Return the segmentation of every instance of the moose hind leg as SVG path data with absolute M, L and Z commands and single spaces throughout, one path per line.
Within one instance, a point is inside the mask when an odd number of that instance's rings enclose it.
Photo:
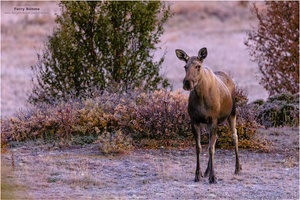
M 230 128 L 232 134 L 232 138 L 235 149 L 236 161 L 235 170 L 235 174 L 239 174 L 242 169 L 239 159 L 238 150 L 238 137 L 236 127 L 236 115 L 232 115 L 230 116 L 229 116 L 228 120 Z

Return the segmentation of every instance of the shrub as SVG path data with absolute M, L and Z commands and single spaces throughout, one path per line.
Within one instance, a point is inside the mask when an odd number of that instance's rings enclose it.
M 27 112 L 20 112 L 18 116 L 13 118 L 7 119 L 1 121 L 2 141 L 2 146 L 11 141 L 21 141 L 40 138 L 58 141 L 60 145 L 66 145 L 90 143 L 94 142 L 99 143 L 99 149 L 105 153 L 120 152 L 130 150 L 132 146 L 150 148 L 163 146 L 166 147 L 183 147 L 194 143 L 193 136 L 191 132 L 190 120 L 187 110 L 188 96 L 178 91 L 172 93 L 163 89 L 148 93 L 138 90 L 123 94 L 104 92 L 100 95 L 92 99 L 73 99 L 67 102 L 63 102 L 56 105 L 42 104 L 38 104 Z M 238 90 L 237 97 L 237 128 L 240 141 L 240 147 L 245 148 L 249 148 L 256 147 L 256 141 L 252 139 L 256 132 L 257 124 L 254 119 L 254 114 L 249 106 L 246 94 L 242 90 Z M 230 148 L 232 145 L 232 136 L 227 125 L 219 127 L 218 132 L 219 137 L 217 145 L 223 148 Z M 202 141 L 207 143 L 206 130 L 206 126 L 202 125 Z
M 248 33 L 248 38 L 245 42 L 250 51 L 250 55 L 253 57 L 253 61 L 257 62 L 261 73 L 262 74 L 260 82 L 271 95 L 288 92 L 293 93 L 299 93 L 299 1 L 265 1 L 266 9 L 264 10 L 259 10 L 254 3 L 253 12 L 257 17 L 259 21 L 258 28 L 253 30 Z
M 298 126 L 299 124 L 299 93 L 297 94 L 284 93 L 275 95 L 269 97 L 265 103 L 259 104 L 256 102 L 253 103 L 253 108 L 256 109 L 256 118 L 258 122 L 267 128 L 271 127 L 286 126 Z
M 178 91 L 176 92 L 168 92 L 165 90 L 159 90 L 149 94 L 145 93 L 142 93 L 136 97 L 136 105 L 132 108 L 130 117 L 127 121 L 132 124 L 133 131 L 140 137 L 144 137 L 160 139 L 168 139 L 173 138 L 177 136 L 181 137 L 186 137 L 189 129 L 189 117 L 187 111 L 187 96 Z M 134 118 L 131 117 L 133 113 Z
M 97 87 L 103 91 L 109 87 L 114 89 L 115 92 L 124 92 L 138 87 L 150 90 L 169 86 L 168 81 L 158 74 L 164 59 L 164 55 L 157 61 L 154 60 L 154 51 L 158 48 L 157 45 L 160 41 L 160 36 L 164 33 L 163 25 L 170 16 L 170 9 L 166 4 L 158 1 L 130 1 L 126 2 L 110 1 L 81 1 L 77 2 L 71 1 L 62 1 L 60 4 L 62 14 L 56 18 L 57 27 L 47 43 L 43 54 L 38 54 L 38 61 L 32 68 L 36 76 L 33 81 L 33 89 L 28 101 L 32 103 L 41 102 L 53 103 L 57 100 L 67 100 L 72 96 L 80 97 L 85 96 L 89 97 L 94 96 L 94 88 Z
M 136 97 L 136 106 L 133 107 L 134 118 L 130 121 L 133 126 L 132 132 L 134 138 L 141 141 L 144 140 L 144 144 L 149 147 L 149 142 L 152 143 L 154 138 L 156 142 L 154 146 L 167 146 L 169 147 L 181 145 L 187 145 L 191 140 L 192 136 L 190 132 L 190 120 L 189 116 L 187 112 L 187 105 L 188 97 L 179 91 L 173 92 L 168 92 L 165 90 L 159 90 L 152 93 L 142 93 Z

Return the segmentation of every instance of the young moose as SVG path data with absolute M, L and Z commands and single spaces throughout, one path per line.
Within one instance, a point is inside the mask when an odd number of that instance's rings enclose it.
M 235 174 L 239 174 L 241 167 L 238 154 L 238 138 L 236 128 L 235 92 L 235 84 L 228 74 L 220 71 L 214 72 L 209 68 L 202 66 L 203 61 L 207 56 L 207 48 L 203 48 L 198 51 L 198 56 L 189 57 L 184 51 L 178 49 L 175 51 L 178 58 L 186 63 L 185 67 L 186 75 L 183 81 L 183 89 L 190 91 L 188 106 L 188 112 L 190 116 L 192 125 L 192 129 L 196 143 L 196 154 L 197 162 L 195 176 L 195 182 L 199 182 L 200 176 L 203 177 L 201 172 L 200 165 L 201 142 L 200 139 L 200 123 L 204 123 L 208 125 L 209 131 L 209 159 L 207 168 L 204 175 L 209 175 L 209 183 L 217 183 L 214 167 L 214 161 L 215 145 L 217 138 L 217 126 L 227 119 L 232 133 L 233 141 L 235 148 L 236 159 Z

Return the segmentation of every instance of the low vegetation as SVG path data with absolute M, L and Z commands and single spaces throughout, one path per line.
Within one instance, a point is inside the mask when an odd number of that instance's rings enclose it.
M 295 94 L 287 93 L 281 93 L 283 94 L 279 94 L 269 97 L 265 102 L 262 100 L 258 100 L 252 103 L 253 109 L 255 110 L 256 116 L 256 120 L 261 124 L 267 128 L 271 127 L 288 126 L 298 126 L 299 124 L 299 93 Z
M 190 120 L 187 110 L 187 104 L 188 96 L 179 91 L 171 92 L 162 89 L 149 93 L 137 90 L 126 94 L 121 94 L 105 92 L 95 98 L 91 99 L 80 100 L 75 98 L 66 102 L 61 102 L 53 105 L 45 104 L 39 104 L 26 111 L 22 111 L 15 117 L 1 120 L 1 129 L 2 133 L 1 138 L 2 148 L 12 141 L 20 141 L 42 139 L 46 142 L 53 142 L 60 147 L 74 145 L 82 145 L 90 143 L 98 143 L 100 151 L 104 153 L 115 153 L 130 150 L 134 147 L 154 148 L 165 147 L 182 147 L 193 144 L 193 139 L 190 128 Z M 237 96 L 237 110 L 238 114 L 237 127 L 241 148 L 260 148 L 260 144 L 253 140 L 256 130 L 259 125 L 255 121 L 255 116 L 247 99 L 247 94 L 239 88 Z M 232 148 L 232 142 L 231 135 L 226 123 L 225 125 L 219 127 L 219 133 L 218 146 L 222 148 Z M 207 143 L 206 128 L 204 125 L 202 131 L 203 143 Z

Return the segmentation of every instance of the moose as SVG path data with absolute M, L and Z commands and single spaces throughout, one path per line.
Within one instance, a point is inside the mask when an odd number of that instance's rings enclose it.
M 236 159 L 235 170 L 235 174 L 239 174 L 242 168 L 241 167 L 238 154 L 238 137 L 236 127 L 235 87 L 235 85 L 231 77 L 227 73 L 220 71 L 213 72 L 210 68 L 203 66 L 203 60 L 208 56 L 207 48 L 204 47 L 200 49 L 197 56 L 188 56 L 183 50 L 177 49 L 175 51 L 177 57 L 186 63 L 185 67 L 186 75 L 183 81 L 183 89 L 189 91 L 190 91 L 188 103 L 188 112 L 191 119 L 192 130 L 196 144 L 196 156 L 197 162 L 194 182 L 198 182 L 202 176 L 203 177 L 200 166 L 201 143 L 200 132 L 200 123 L 207 124 L 209 132 L 209 159 L 206 171 L 205 171 L 204 176 L 209 176 L 209 183 L 218 183 L 214 169 L 214 163 L 215 145 L 217 138 L 217 127 L 227 119 L 232 135 L 235 151 Z

